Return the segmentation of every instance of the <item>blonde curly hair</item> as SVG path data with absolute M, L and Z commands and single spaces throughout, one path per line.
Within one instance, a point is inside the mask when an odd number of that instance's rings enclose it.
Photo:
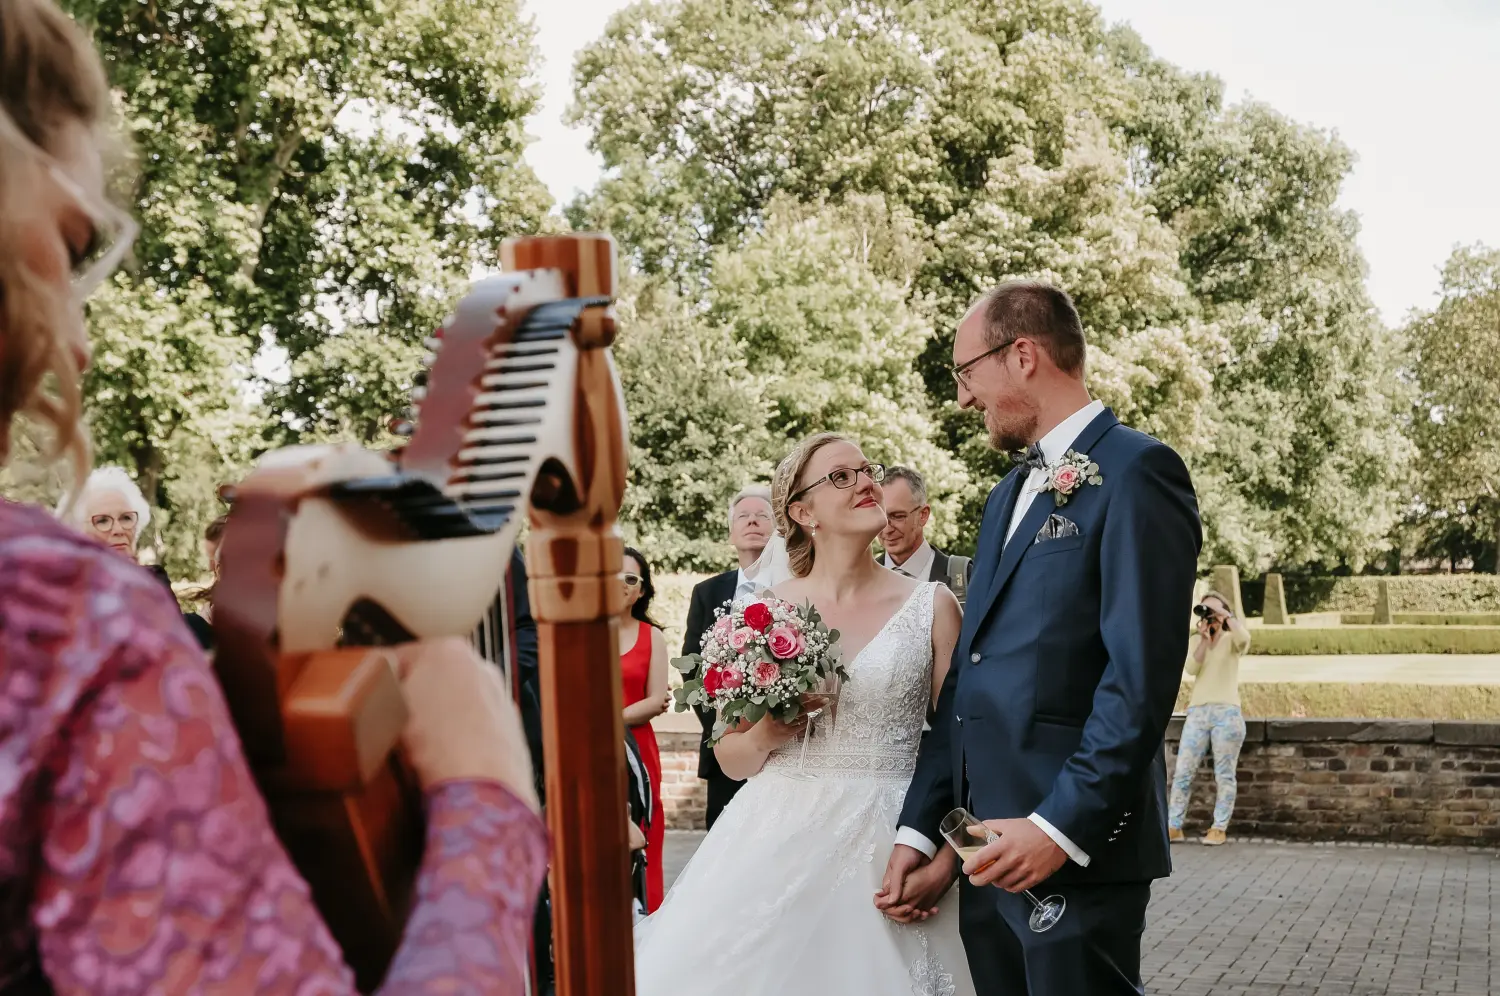
M 102 153 L 109 148 L 106 123 L 110 104 L 102 61 L 82 31 L 50 0 L 6 0 L 0 4 L 0 464 L 10 456 L 12 425 L 17 415 L 27 415 L 51 429 L 53 459 L 66 456 L 73 467 L 75 488 L 86 479 L 90 449 L 82 423 L 81 372 L 71 351 L 59 340 L 58 329 L 77 317 L 78 303 L 32 273 L 16 245 L 20 238 L 12 206 L 24 202 L 45 175 L 46 165 L 36 151 L 51 152 L 68 126 L 81 125 L 93 133 Z
M 801 477 L 809 461 L 819 450 L 833 443 L 844 442 L 853 443 L 846 436 L 830 432 L 822 432 L 807 438 L 798 443 L 777 467 L 772 484 L 772 506 L 778 530 L 784 539 L 789 566 L 793 576 L 800 578 L 808 575 L 814 563 L 815 551 L 812 535 L 790 516 L 791 496 L 799 490 Z

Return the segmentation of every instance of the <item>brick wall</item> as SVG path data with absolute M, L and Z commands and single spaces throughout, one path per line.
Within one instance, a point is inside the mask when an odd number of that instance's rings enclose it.
M 1272 720 L 1247 720 L 1247 741 L 1238 766 L 1238 794 L 1230 834 L 1312 840 L 1363 840 L 1407 843 L 1500 846 L 1500 724 L 1388 720 Z M 1206 758 L 1195 778 L 1185 830 L 1190 834 L 1204 831 L 1211 822 L 1214 791 L 1211 758 Z M 1175 767 L 1175 751 L 1182 723 L 1179 717 L 1168 731 L 1167 756 L 1169 778 Z
M 1310 840 L 1359 840 L 1500 847 L 1500 724 L 1386 720 L 1250 720 L 1239 767 L 1239 792 L 1230 834 Z M 698 734 L 681 729 L 682 724 L 657 722 L 658 738 L 663 757 L 663 805 L 670 829 L 703 829 L 706 794 L 704 783 L 696 778 Z M 1210 824 L 1214 794 L 1211 760 L 1206 759 L 1194 782 L 1186 831 L 1199 834 Z M 1171 776 L 1182 722 L 1178 717 L 1168 731 L 1167 764 Z
M 707 797 L 706 783 L 697 777 L 701 731 L 689 732 L 664 731 L 658 728 L 657 737 L 662 756 L 662 805 L 666 815 L 668 828 L 675 830 L 704 830 Z

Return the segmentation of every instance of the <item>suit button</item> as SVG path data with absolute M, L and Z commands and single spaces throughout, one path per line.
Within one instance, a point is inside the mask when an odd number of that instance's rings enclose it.
M 981 653 L 972 653 L 971 656 L 971 663 L 979 663 L 981 660 Z

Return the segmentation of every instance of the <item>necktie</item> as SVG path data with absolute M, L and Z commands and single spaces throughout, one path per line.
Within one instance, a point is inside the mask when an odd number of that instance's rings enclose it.
M 735 600 L 753 594 L 758 590 L 758 586 L 751 580 L 745 580 L 740 582 L 736 589 Z
M 895 567 L 894 570 L 898 573 L 909 578 L 913 578 L 914 580 L 914 575 L 910 574 L 908 571 L 901 567 Z

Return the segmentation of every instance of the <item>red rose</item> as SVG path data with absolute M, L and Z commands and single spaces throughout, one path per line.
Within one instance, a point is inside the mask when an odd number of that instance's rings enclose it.
M 722 686 L 723 676 L 721 668 L 716 666 L 708 669 L 705 673 L 703 679 L 703 688 L 706 694 L 713 697 L 719 691 Z
M 771 610 L 763 602 L 756 602 L 747 605 L 743 613 L 745 625 L 763 633 L 771 627 L 773 620 Z

